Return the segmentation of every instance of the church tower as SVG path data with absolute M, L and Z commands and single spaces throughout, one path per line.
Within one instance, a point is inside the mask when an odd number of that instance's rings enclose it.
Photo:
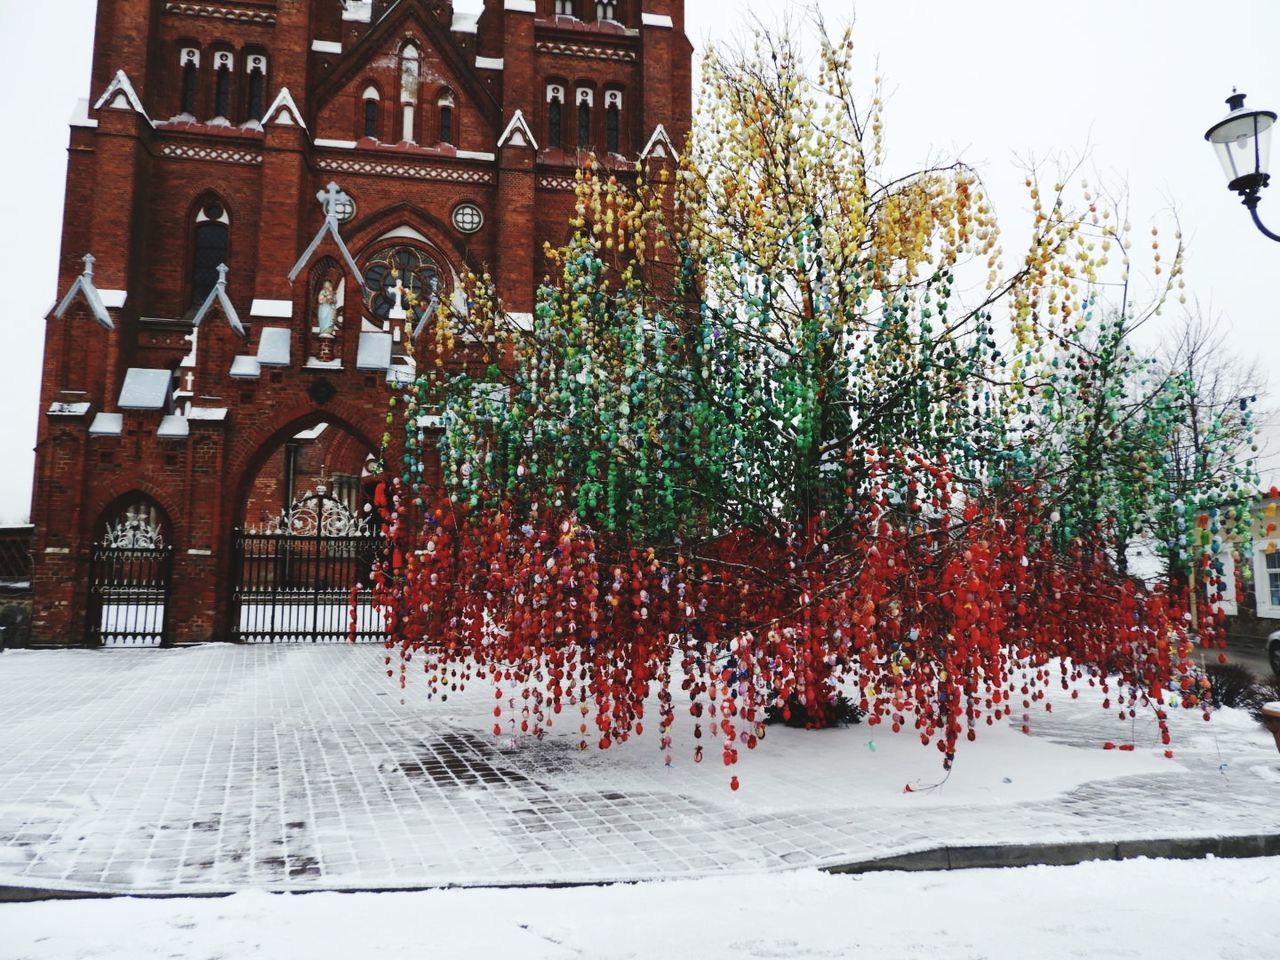
M 684 33 L 684 0 L 485 0 L 479 13 L 459 11 L 447 0 L 99 0 L 91 88 L 72 120 L 57 304 L 47 319 L 33 507 L 35 570 L 32 632 L 35 643 L 155 643 L 227 639 L 331 639 L 348 634 L 347 603 L 336 626 L 333 600 L 357 589 L 369 531 L 367 504 L 392 386 L 414 374 L 414 343 L 432 306 L 457 295 L 467 271 L 490 271 L 511 313 L 531 312 L 545 242 L 563 243 L 574 208 L 574 174 L 589 153 L 623 178 L 647 152 L 675 152 L 691 123 L 691 46 Z M 316 601 L 310 611 L 293 609 L 308 590 Z

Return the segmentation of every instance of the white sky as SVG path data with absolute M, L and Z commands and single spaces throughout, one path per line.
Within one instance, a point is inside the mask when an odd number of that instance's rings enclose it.
M 889 95 L 887 117 L 891 163 L 905 173 L 937 157 L 958 157 L 978 167 L 1004 220 L 1009 250 L 1026 221 L 1020 158 L 1085 157 L 1089 179 L 1129 184 L 1135 230 L 1173 204 L 1189 244 L 1188 291 L 1219 315 L 1237 351 L 1266 370 L 1277 355 L 1275 288 L 1280 246 L 1257 233 L 1243 208 L 1229 191 L 1202 133 L 1226 112 L 1223 101 L 1235 85 L 1250 95 L 1250 106 L 1280 109 L 1280 73 L 1273 67 L 1280 37 L 1280 4 L 1272 0 L 1238 0 L 1226 7 L 1195 0 L 1077 0 L 1072 4 L 995 0 L 943 3 L 936 0 L 820 0 L 819 6 L 831 23 L 857 16 L 857 44 L 869 78 L 877 58 Z M 6 323 L 11 333 L 0 350 L 0 464 L 0 522 L 22 521 L 28 513 L 45 313 L 61 291 L 55 290 L 69 116 L 77 98 L 88 96 L 94 0 L 57 0 L 55 6 L 0 0 L 0 126 L 7 134 L 0 164 L 0 285 L 9 292 Z M 771 24 L 787 9 L 803 10 L 805 5 L 757 0 L 687 0 L 688 32 L 695 45 L 746 35 L 748 8 Z M 1277 185 L 1259 208 L 1273 229 L 1280 230 L 1280 190 Z M 480 9 L 481 0 L 456 0 L 457 9 Z M 1268 456 L 1263 468 L 1280 464 L 1280 453 Z

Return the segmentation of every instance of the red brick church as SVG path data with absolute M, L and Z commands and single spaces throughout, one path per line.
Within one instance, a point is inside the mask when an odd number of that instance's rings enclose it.
M 640 160 L 670 158 L 689 130 L 692 48 L 684 33 L 684 0 L 484 0 L 482 13 L 457 12 L 448 0 L 99 0 L 91 89 L 72 119 L 57 302 L 47 320 L 32 517 L 35 525 L 32 642 L 148 645 L 213 639 L 316 640 L 378 635 L 378 626 L 348 601 L 376 544 L 367 505 L 393 385 L 414 375 L 413 343 L 425 328 L 405 306 L 456 301 L 466 272 L 489 270 L 512 314 L 528 314 L 543 270 L 542 244 L 564 242 L 574 203 L 574 173 L 590 153 L 625 177 Z

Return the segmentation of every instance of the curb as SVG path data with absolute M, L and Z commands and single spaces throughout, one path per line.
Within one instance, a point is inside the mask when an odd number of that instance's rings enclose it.
M 1179 838 L 1142 840 L 1045 844 L 965 846 L 937 848 L 914 853 L 824 868 L 825 872 L 840 874 L 858 874 L 883 871 L 931 871 L 1036 866 L 1067 866 L 1095 860 L 1114 861 L 1141 858 L 1187 860 L 1208 858 L 1235 859 L 1280 856 L 1280 834 L 1225 837 Z
M 1209 858 L 1238 859 L 1280 856 L 1280 834 L 1225 837 L 1181 838 L 1122 841 L 944 847 L 884 858 L 817 868 L 826 873 L 854 875 L 893 871 L 917 872 L 1038 866 L 1068 866 L 1090 861 L 1116 861 L 1140 858 L 1186 860 Z M 148 900 L 225 898 L 239 891 L 201 891 L 129 892 L 31 886 L 0 886 L 0 903 L 24 903 L 59 900 L 140 899 Z M 271 889 L 264 892 L 299 896 L 316 893 L 406 893 L 445 889 L 560 889 L 621 885 L 660 881 L 662 877 L 632 880 L 572 881 L 408 885 L 392 887 L 343 887 L 290 890 Z

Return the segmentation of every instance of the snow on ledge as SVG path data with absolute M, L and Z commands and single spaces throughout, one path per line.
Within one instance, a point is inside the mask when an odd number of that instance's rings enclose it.
M 343 20 L 349 22 L 358 22 L 367 23 L 371 21 L 372 11 L 372 0 L 343 0 Z
M 98 127 L 98 121 L 89 117 L 89 99 L 80 97 L 77 101 L 69 122 L 71 126 L 87 128 L 93 129 Z
M 289 300 L 267 299 L 254 299 L 249 313 L 254 317 L 276 319 L 291 319 L 293 315 L 293 302 Z
M 668 15 L 642 12 L 641 18 L 643 26 L 650 27 L 672 29 L 674 26 L 673 18 Z

